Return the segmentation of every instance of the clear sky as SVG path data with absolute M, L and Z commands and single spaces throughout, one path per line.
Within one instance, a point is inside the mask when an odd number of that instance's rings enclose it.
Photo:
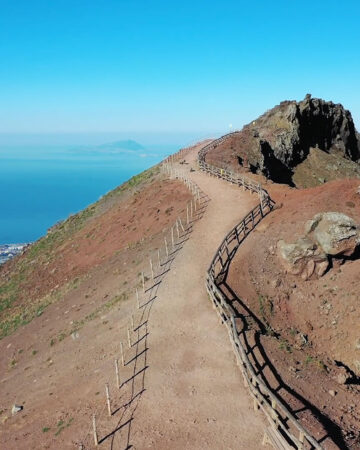
M 226 132 L 230 123 L 237 129 L 284 99 L 302 99 L 307 93 L 340 103 L 352 111 L 356 125 L 360 129 L 360 25 L 360 2 L 327 0 L 236 1 L 76 0 L 0 0 L 0 132 L 161 132 L 199 131 L 204 132 Z

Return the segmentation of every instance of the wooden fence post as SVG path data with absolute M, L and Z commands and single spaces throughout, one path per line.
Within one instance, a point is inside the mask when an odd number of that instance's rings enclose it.
M 152 260 L 151 258 L 149 259 L 150 263 L 150 268 L 151 272 L 152 280 L 154 280 L 154 274 Z
M 260 207 L 261 217 L 264 217 L 263 210 L 263 198 L 262 189 L 259 193 L 260 203 Z
M 271 414 L 276 424 L 277 420 L 277 415 L 276 410 L 277 404 L 276 400 L 272 399 L 271 401 L 272 413 L 273 414 Z
M 105 385 L 106 399 L 108 411 L 109 416 L 111 416 L 111 404 L 110 399 L 109 386 L 107 382 Z
M 127 328 L 127 329 L 128 345 L 130 349 L 132 347 L 131 340 L 131 338 L 129 328 Z
M 119 374 L 118 359 L 115 359 L 115 369 L 116 379 L 116 383 L 119 390 L 120 387 L 120 378 Z
M 96 447 L 98 444 L 98 439 L 96 423 L 96 417 L 94 413 L 92 419 L 93 429 L 93 431 L 94 443 Z
M 301 431 L 300 430 L 299 436 L 299 440 L 301 444 L 298 448 L 299 450 L 303 450 L 304 446 L 303 443 L 304 445 L 304 437 L 305 437 L 303 432 Z
M 136 288 L 136 292 L 137 304 L 138 310 L 140 308 L 140 304 L 139 297 L 138 288 Z
M 169 255 L 167 241 L 166 237 L 164 237 L 165 249 L 167 258 Z
M 174 231 L 172 226 L 171 228 L 171 234 L 172 246 L 173 250 L 175 249 L 174 236 Z
M 143 291 L 145 294 L 145 281 L 144 272 L 141 272 L 142 276 L 142 281 Z
M 122 365 L 125 366 L 125 361 L 124 356 L 123 345 L 121 341 L 120 343 L 121 353 Z
M 179 229 L 178 219 L 176 221 L 176 225 L 177 237 L 179 240 L 180 236 Z
M 183 233 L 185 233 L 185 230 L 181 220 L 181 218 L 179 218 L 179 222 L 182 229 Z
M 187 223 L 189 226 L 189 209 L 187 204 L 186 214 L 187 216 Z
M 160 249 L 157 250 L 158 260 L 158 266 L 160 270 L 161 264 L 160 253 Z
M 219 249 L 218 255 L 219 257 L 219 261 L 221 265 L 222 270 L 224 267 L 224 263 L 223 263 L 221 251 Z
M 247 381 L 245 376 L 243 373 L 243 376 L 244 386 L 247 387 Z

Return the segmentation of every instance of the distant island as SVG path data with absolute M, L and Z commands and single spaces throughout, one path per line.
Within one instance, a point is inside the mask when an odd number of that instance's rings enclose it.
M 139 151 L 144 151 L 145 147 L 133 140 L 121 140 L 94 146 L 81 146 L 71 149 L 71 152 L 92 153 L 92 154 L 97 153 L 107 154 L 128 153 L 135 153 Z

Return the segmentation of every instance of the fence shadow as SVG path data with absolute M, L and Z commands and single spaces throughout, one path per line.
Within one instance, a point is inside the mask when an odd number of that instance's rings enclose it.
M 119 390 L 119 398 L 114 402 L 111 416 L 115 418 L 119 416 L 117 421 L 110 431 L 98 440 L 99 445 L 110 442 L 110 448 L 114 450 L 120 448 L 130 449 L 134 446 L 131 443 L 132 430 L 136 416 L 136 412 L 139 406 L 142 397 L 146 391 L 146 374 L 149 369 L 148 354 L 150 350 L 149 341 L 150 332 L 149 323 L 152 308 L 158 297 L 158 291 L 166 276 L 171 269 L 177 255 L 181 250 L 189 238 L 193 230 L 194 224 L 203 217 L 210 199 L 201 191 L 199 191 L 199 197 L 200 199 L 198 207 L 190 219 L 188 224 L 181 224 L 182 228 L 176 241 L 174 246 L 168 251 L 165 260 L 161 261 L 153 278 L 150 286 L 145 288 L 141 295 L 141 300 L 138 306 L 138 315 L 137 320 L 131 331 L 132 340 L 127 352 L 131 352 L 131 355 L 124 359 L 124 368 L 132 368 L 130 374 L 121 382 Z M 122 439 L 121 435 L 126 428 L 127 430 L 126 436 Z M 125 441 L 125 446 L 120 444 Z
M 320 443 L 331 442 L 341 448 L 346 448 L 340 427 L 334 423 L 310 402 L 288 385 L 284 381 L 272 363 L 262 344 L 261 338 L 266 332 L 268 324 L 262 322 L 236 294 L 227 281 L 230 265 L 240 245 L 262 219 L 264 206 L 272 210 L 273 204 L 268 194 L 259 183 L 223 168 L 206 163 L 206 155 L 208 151 L 214 148 L 230 136 L 228 134 L 210 143 L 202 148 L 197 156 L 200 169 L 211 175 L 238 185 L 259 195 L 260 203 L 235 227 L 226 235 L 215 254 L 207 273 L 207 289 L 214 306 L 218 313 L 221 321 L 226 325 L 240 367 L 244 378 L 245 385 L 249 387 L 249 392 L 254 401 L 254 409 L 261 408 L 270 423 L 273 434 L 266 433 L 264 439 L 269 436 L 275 446 L 294 447 L 300 449 L 304 448 L 304 438 L 311 448 L 322 448 Z M 301 424 L 301 415 L 306 412 L 311 415 L 318 423 L 323 431 L 323 435 L 320 440 L 314 439 Z M 255 330 L 250 328 L 248 321 L 255 323 Z M 281 418 L 277 407 L 277 402 L 282 412 Z M 296 436 L 290 427 L 295 426 Z M 291 408 L 295 403 L 297 408 Z
M 220 290 L 232 305 L 237 313 L 237 326 L 240 320 L 242 325 L 240 329 L 237 327 L 239 336 L 249 356 L 250 354 L 258 374 L 269 389 L 275 391 L 285 405 L 295 416 L 301 422 L 301 413 L 308 411 L 318 422 L 323 431 L 321 436 L 317 441 L 322 442 L 329 439 L 340 448 L 345 449 L 347 446 L 342 435 L 341 428 L 326 416 L 314 405 L 284 381 L 269 357 L 261 341 L 262 337 L 267 334 L 267 325 L 263 323 L 237 295 L 225 280 L 222 284 L 218 286 Z M 246 317 L 251 317 L 256 325 L 256 329 L 250 328 Z M 250 344 L 251 337 L 247 334 L 252 332 L 255 345 Z M 295 410 L 293 410 L 292 404 L 300 402 L 300 406 Z
M 242 235 L 236 232 L 236 227 L 226 235 L 231 237 L 231 241 L 233 246 L 229 251 L 226 243 L 226 255 L 225 259 L 221 259 L 221 254 L 217 258 L 221 263 L 218 273 L 215 277 L 215 283 L 225 299 L 233 308 L 236 314 L 236 324 L 241 323 L 241 329 L 237 328 L 238 335 L 241 339 L 247 354 L 251 356 L 257 373 L 262 379 L 266 386 L 273 391 L 275 391 L 287 408 L 294 413 L 298 420 L 301 422 L 301 413 L 308 411 L 318 422 L 323 432 L 319 442 L 323 442 L 327 439 L 329 439 L 340 448 L 347 448 L 341 432 L 341 428 L 326 416 L 314 405 L 288 385 L 284 381 L 269 358 L 261 342 L 261 337 L 267 334 L 268 330 L 268 324 L 264 323 L 237 295 L 227 281 L 231 263 L 241 245 L 250 233 L 260 222 L 265 215 L 271 211 L 273 202 L 266 213 L 253 218 L 247 225 L 244 221 L 244 230 Z M 300 403 L 300 407 L 293 411 L 289 401 L 289 397 L 296 403 Z M 252 332 L 255 342 L 254 346 L 250 344 L 249 332 Z M 255 332 L 248 322 L 249 317 L 256 326 Z M 274 380 L 271 384 L 269 378 Z M 274 333 L 276 339 L 279 336 Z M 266 375 L 265 370 L 270 373 Z

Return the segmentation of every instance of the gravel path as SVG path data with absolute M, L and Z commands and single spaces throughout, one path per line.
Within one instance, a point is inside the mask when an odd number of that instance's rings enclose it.
M 198 148 L 194 148 L 185 159 L 191 164 L 178 167 L 184 168 L 192 179 L 210 199 L 203 217 L 194 224 L 193 231 L 177 255 L 169 272 L 159 287 L 156 299 L 152 305 L 147 343 L 146 363 L 149 367 L 144 377 L 144 392 L 133 414 L 133 420 L 129 431 L 129 442 L 134 448 L 181 449 L 259 449 L 265 425 L 260 414 L 254 413 L 250 399 L 237 366 L 225 327 L 221 325 L 207 295 L 204 282 L 207 268 L 218 246 L 225 235 L 258 201 L 257 197 L 241 190 L 224 181 L 212 178 L 197 170 L 195 162 Z M 190 172 L 191 165 L 195 168 L 196 172 Z

